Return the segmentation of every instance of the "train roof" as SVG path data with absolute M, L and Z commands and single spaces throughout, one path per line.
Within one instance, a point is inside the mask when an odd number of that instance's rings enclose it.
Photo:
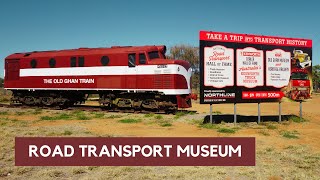
M 29 58 L 47 57 L 66 56 L 77 56 L 81 55 L 100 54 L 107 54 L 124 53 L 128 52 L 147 51 L 155 51 L 160 50 L 165 52 L 167 48 L 163 45 L 157 45 L 159 46 L 154 45 L 150 45 L 148 46 L 114 46 L 106 48 L 86 48 L 70 49 L 62 50 L 42 51 L 35 51 L 31 52 L 15 53 L 10 55 L 5 58 L 8 59 L 19 59 L 28 57 Z

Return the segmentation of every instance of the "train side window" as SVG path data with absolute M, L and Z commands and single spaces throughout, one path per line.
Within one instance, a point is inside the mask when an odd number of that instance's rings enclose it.
M 76 67 L 76 57 L 71 57 L 70 60 L 70 66 L 72 67 Z
M 52 57 L 49 61 L 49 66 L 50 68 L 54 68 L 56 64 L 56 60 L 53 58 Z
M 84 67 L 84 61 L 85 61 L 84 57 L 79 57 L 78 60 L 78 66 L 80 67 Z
M 135 67 L 135 58 L 136 60 L 135 54 L 129 54 L 128 57 L 128 66 L 131 67 Z
M 160 58 L 158 51 L 152 51 L 148 53 L 149 57 L 149 59 L 155 59 Z
M 146 64 L 146 57 L 144 53 L 140 53 L 139 56 L 139 64 Z
M 37 60 L 36 59 L 32 59 L 30 63 L 30 65 L 32 68 L 36 68 L 37 64 Z
M 108 56 L 102 56 L 101 59 L 101 61 L 100 61 L 103 66 L 107 66 L 109 64 L 109 60 L 110 61 Z

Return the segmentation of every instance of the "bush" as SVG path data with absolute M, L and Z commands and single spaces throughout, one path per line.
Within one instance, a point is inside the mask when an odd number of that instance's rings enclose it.
M 64 113 L 60 113 L 62 114 L 59 114 L 55 116 L 41 116 L 40 119 L 43 120 L 68 120 L 72 118 L 72 116 L 69 116 L 71 115 Z
M 291 139 L 298 139 L 299 138 L 298 134 L 300 134 L 296 131 L 285 131 L 281 132 L 281 135 L 286 138 Z
M 162 115 L 158 115 L 154 117 L 154 118 L 159 120 L 164 118 L 163 117 Z
M 161 123 L 160 126 L 163 127 L 168 127 L 172 126 L 172 124 L 168 122 L 164 122 L 166 123 Z
M 42 113 L 42 109 L 39 108 L 35 109 L 32 113 L 32 114 L 37 115 Z
M 86 114 L 80 114 L 82 115 L 78 115 L 76 118 L 79 120 L 91 120 L 91 117 L 84 115 Z
M 200 124 L 199 127 L 209 129 L 216 129 L 219 127 L 215 124 L 207 123 L 203 124 Z
M 72 135 L 73 134 L 72 131 L 66 130 L 65 130 L 63 134 L 64 135 Z
M 139 119 L 133 119 L 130 118 L 126 119 L 122 119 L 117 122 L 124 123 L 138 123 L 142 121 Z
M 183 116 L 187 115 L 189 113 L 186 111 L 180 111 L 176 113 L 174 118 L 177 119 L 178 119 Z
M 112 115 L 105 118 L 109 118 L 112 119 L 117 118 L 121 118 L 123 116 L 119 115 Z
M 145 114 L 144 117 L 148 117 L 146 118 L 151 117 L 155 115 L 152 113 L 148 113 L 150 114 Z
M 10 114 L 6 111 L 0 111 L 0 115 L 8 115 Z
M 306 122 L 306 120 L 302 118 L 300 121 L 300 117 L 296 116 L 291 116 L 289 119 L 289 121 L 292 121 L 297 123 Z
M 271 130 L 276 129 L 277 129 L 277 126 L 270 124 L 268 124 L 267 127 L 267 129 L 273 129 Z
M 223 133 L 234 133 L 237 132 L 233 129 L 225 128 L 220 128 L 219 127 L 218 132 Z
M 103 118 L 105 114 L 103 113 L 95 113 L 94 116 L 94 118 L 99 118 L 97 119 Z
M 14 114 L 20 116 L 25 114 L 27 113 L 22 111 L 18 111 Z
M 270 136 L 270 134 L 266 131 L 262 130 L 260 131 L 259 132 L 259 133 L 265 136 Z

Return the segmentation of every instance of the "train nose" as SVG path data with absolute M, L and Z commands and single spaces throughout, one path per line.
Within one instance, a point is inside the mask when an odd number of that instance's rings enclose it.
M 190 67 L 191 67 L 189 62 L 182 60 L 175 60 L 174 63 L 175 64 L 183 66 L 186 70 L 187 71 L 188 71 Z

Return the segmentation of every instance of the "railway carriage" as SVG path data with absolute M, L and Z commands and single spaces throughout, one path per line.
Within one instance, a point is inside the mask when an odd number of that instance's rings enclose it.
M 191 107 L 191 98 L 196 99 L 195 95 L 191 94 L 191 70 L 190 65 L 187 61 L 166 59 L 165 55 L 166 51 L 166 46 L 138 46 L 134 47 L 128 46 L 117 46 L 109 48 L 83 48 L 66 50 L 17 53 L 8 56 L 5 60 L 5 88 L 13 92 L 12 103 L 21 103 L 26 105 L 49 106 L 59 106 L 63 108 L 84 102 L 89 94 L 99 94 L 99 102 L 102 107 L 106 109 L 123 108 L 131 108 L 137 110 L 145 109 L 152 110 L 164 110 L 168 112 L 177 110 L 177 108 L 187 108 Z

